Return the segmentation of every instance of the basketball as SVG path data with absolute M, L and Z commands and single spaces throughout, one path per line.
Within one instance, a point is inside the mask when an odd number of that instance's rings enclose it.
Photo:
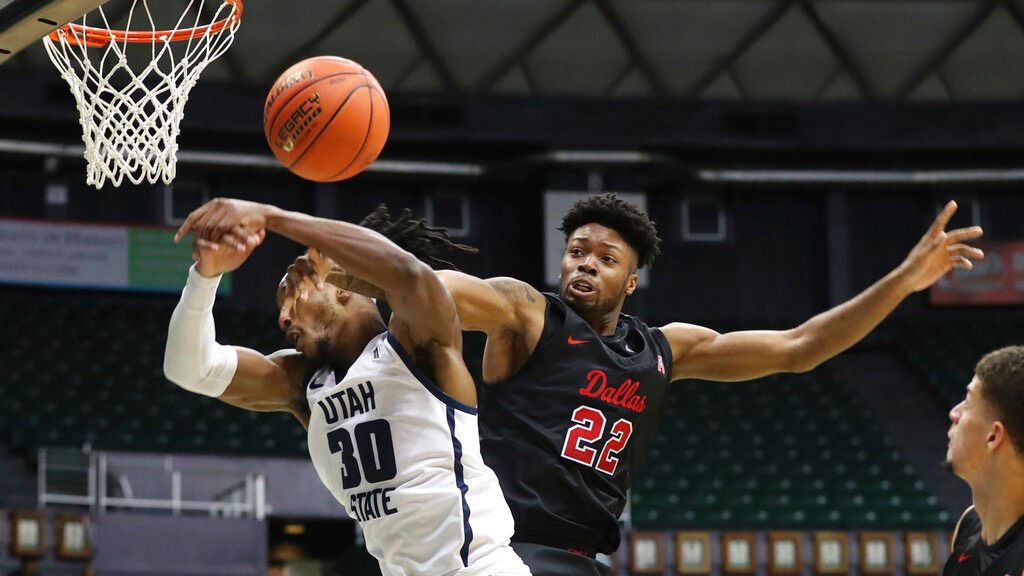
M 371 73 L 357 63 L 340 57 L 322 56 L 304 60 L 292 66 L 278 78 L 266 99 L 264 111 L 264 129 L 266 138 L 276 158 L 294 174 L 311 181 L 326 182 L 343 180 L 359 174 L 377 158 L 387 140 L 390 124 L 389 106 L 381 86 Z

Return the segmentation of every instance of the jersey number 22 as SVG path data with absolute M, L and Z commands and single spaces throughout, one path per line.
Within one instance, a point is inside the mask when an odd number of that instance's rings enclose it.
M 626 446 L 634 428 L 629 420 L 619 419 L 611 427 L 611 436 L 604 444 L 599 453 L 597 448 L 594 444 L 603 438 L 607 419 L 602 411 L 588 406 L 580 406 L 572 413 L 572 422 L 576 423 L 568 430 L 562 449 L 561 456 L 572 461 L 594 468 L 607 475 L 614 475 L 619 463 L 618 455 Z

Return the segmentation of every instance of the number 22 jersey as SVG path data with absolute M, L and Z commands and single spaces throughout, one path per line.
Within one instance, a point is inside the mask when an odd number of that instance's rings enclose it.
M 508 545 L 514 523 L 494 473 L 484 464 L 480 453 L 476 409 L 458 402 L 446 395 L 415 365 L 392 334 L 386 332 L 372 339 L 346 373 L 329 365 L 320 369 L 308 383 L 306 392 L 311 412 L 308 434 L 309 452 L 320 479 L 364 531 L 367 550 L 378 559 L 385 576 L 439 575 L 479 576 L 501 573 L 529 575 L 529 571 Z
M 671 347 L 659 329 L 651 329 L 634 317 L 621 314 L 614 336 L 601 337 L 574 310 L 554 294 L 545 294 L 547 307 L 542 335 L 526 364 L 507 381 L 483 386 L 480 391 L 482 445 L 486 463 L 496 471 L 514 516 L 516 532 L 512 540 L 568 549 L 588 555 L 600 552 L 611 554 L 620 544 L 618 520 L 626 504 L 627 492 L 665 410 L 672 365 Z

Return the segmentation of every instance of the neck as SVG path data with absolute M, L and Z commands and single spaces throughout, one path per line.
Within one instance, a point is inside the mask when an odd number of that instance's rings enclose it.
M 586 316 L 582 317 L 592 328 L 597 333 L 602 336 L 609 336 L 615 333 L 622 307 L 621 301 L 614 309 L 606 313 L 597 315 L 592 317 Z
M 986 477 L 980 484 L 971 486 L 975 508 L 982 523 L 982 539 L 988 545 L 995 544 L 1024 514 L 1024 477 L 1021 470 L 1014 470 L 1013 474 L 1007 475 L 998 474 Z
M 350 364 L 358 358 L 365 348 L 369 341 L 387 329 L 379 313 L 366 311 L 348 321 L 335 333 L 333 354 L 335 358 Z

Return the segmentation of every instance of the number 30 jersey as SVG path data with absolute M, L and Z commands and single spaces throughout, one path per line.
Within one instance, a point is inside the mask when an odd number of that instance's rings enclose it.
M 308 383 L 306 392 L 311 412 L 308 434 L 309 453 L 321 480 L 363 530 L 368 551 L 377 558 L 385 576 L 438 575 L 481 576 L 498 572 L 529 575 L 529 571 L 508 545 L 514 523 L 494 473 L 483 463 L 479 445 L 476 409 L 451 399 L 417 368 L 394 336 L 386 332 L 372 339 L 346 374 L 329 365 L 320 369 Z

